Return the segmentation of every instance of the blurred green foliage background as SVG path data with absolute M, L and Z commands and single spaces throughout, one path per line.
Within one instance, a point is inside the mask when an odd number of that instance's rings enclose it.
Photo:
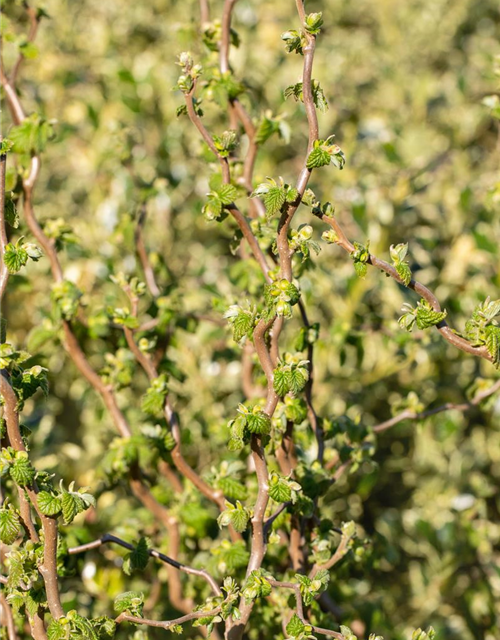
M 255 265 L 230 253 L 234 223 L 207 223 L 200 212 L 208 189 L 210 159 L 188 119 L 175 116 L 183 97 L 172 90 L 178 74 L 174 56 L 187 49 L 207 66 L 217 61 L 200 40 L 199 7 L 193 0 L 151 0 L 147 2 L 49 0 L 33 57 L 25 62 L 20 86 L 27 109 L 57 120 L 56 137 L 45 152 L 35 205 L 40 221 L 62 218 L 75 235 L 62 256 L 66 276 L 82 288 L 90 327 L 80 327 L 80 337 L 96 369 L 117 355 L 128 367 L 122 334 L 108 326 L 102 309 L 125 304 L 109 275 L 121 271 L 140 274 L 133 246 L 134 221 L 144 189 L 155 186 L 155 196 L 149 199 L 146 239 L 165 299 L 163 332 L 188 458 L 205 472 L 219 463 L 228 438 L 226 425 L 241 400 L 241 352 L 222 319 L 222 307 L 259 293 L 262 280 Z M 320 81 L 331 107 L 319 117 L 322 138 L 334 133 L 348 160 L 344 171 L 315 171 L 310 185 L 322 200 L 331 200 L 352 241 L 371 241 L 370 250 L 385 259 L 391 243 L 409 242 L 412 269 L 420 281 L 434 289 L 455 328 L 461 331 L 474 306 L 486 297 L 500 298 L 500 155 L 498 122 L 482 100 L 498 91 L 494 59 L 500 52 L 500 10 L 497 0 L 331 0 L 307 3 L 307 11 L 323 11 L 325 26 L 319 39 L 313 76 Z M 500 638 L 500 400 L 493 398 L 480 411 L 443 413 L 417 424 L 405 422 L 379 436 L 374 457 L 329 490 L 323 513 L 336 522 L 354 519 L 368 542 L 364 558 L 345 562 L 335 568 L 330 595 L 342 609 L 343 622 L 361 620 L 367 629 L 399 640 L 413 627 L 432 624 L 442 640 L 494 640 Z M 372 269 L 364 281 L 356 277 L 350 260 L 338 248 L 322 244 L 321 254 L 306 265 L 300 280 L 311 321 L 322 325 L 316 351 L 316 407 L 323 417 L 347 415 L 369 426 L 388 418 L 414 391 L 424 406 L 460 401 L 497 374 L 490 364 L 455 351 L 434 332 L 404 334 L 396 322 L 408 292 Z M 72 478 L 98 492 L 98 509 L 69 534 L 68 544 L 87 541 L 107 531 L 131 538 L 144 531 L 161 547 L 161 533 L 124 486 L 109 488 L 102 466 L 115 431 L 101 403 L 51 337 L 48 264 L 43 259 L 25 276 L 12 276 L 8 309 L 10 340 L 39 352 L 38 361 L 49 366 L 51 390 L 48 400 L 27 404 L 28 424 L 35 429 L 33 452 L 38 467 Z M 248 88 L 242 99 L 257 120 L 269 109 L 289 124 L 290 140 L 273 137 L 263 147 L 256 163 L 256 184 L 269 175 L 293 181 L 303 162 L 308 130 L 302 106 L 283 98 L 284 88 L 300 79 L 302 59 L 286 54 L 279 34 L 298 25 L 292 0 L 239 0 L 232 21 L 242 43 L 230 53 L 236 76 Z M 74 562 L 75 576 L 66 578 L 63 600 L 95 615 L 107 611 L 115 594 L 130 588 L 144 589 L 157 617 L 168 615 L 164 569 L 151 565 L 144 576 L 127 578 L 118 566 L 119 551 L 108 549 Z M 186 558 L 217 571 L 218 557 L 211 541 L 217 534 L 214 509 L 189 490 L 175 507 L 184 525 Z M 144 423 L 137 400 L 148 384 L 141 371 L 131 368 L 132 387 L 119 392 L 120 401 L 135 428 Z M 214 134 L 229 128 L 223 97 L 204 98 L 205 121 Z M 20 6 L 6 1 L 4 22 L 17 34 L 27 29 Z M 295 223 L 312 222 L 318 240 L 324 226 L 300 209 Z M 158 479 L 157 497 L 170 502 L 169 487 Z M 287 323 L 286 336 L 293 340 L 300 319 Z M 4 55 L 8 66 L 17 52 L 7 42 Z M 212 18 L 221 14 L 222 2 L 211 1 Z M 253 626 L 250 637 L 271 637 Z

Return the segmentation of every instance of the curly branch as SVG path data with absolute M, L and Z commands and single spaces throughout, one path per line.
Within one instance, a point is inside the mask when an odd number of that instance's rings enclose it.
M 209 611 L 195 611 L 173 620 L 167 621 L 157 621 L 149 619 L 132 616 L 122 612 L 115 620 L 117 624 L 124 622 L 130 622 L 136 624 L 141 624 L 157 628 L 168 629 L 175 625 L 180 625 L 191 620 L 213 616 L 217 615 L 221 610 L 221 605 Z
M 206 581 L 216 595 L 221 595 L 220 588 L 212 576 L 206 571 L 202 569 L 196 569 L 182 563 L 154 549 L 148 549 L 148 554 L 170 566 L 190 575 L 195 575 L 200 577 Z M 99 538 L 89 543 L 74 547 L 68 549 L 68 554 L 73 555 L 86 552 L 98 548 L 106 543 L 114 543 L 130 551 L 134 550 L 134 546 L 120 538 L 111 534 L 105 534 Z
M 485 359 L 491 362 L 492 358 L 485 347 L 476 347 L 453 331 L 444 319 L 436 327 L 445 340 L 462 351 Z M 348 239 L 336 218 L 319 214 L 318 216 L 335 231 L 338 238 L 336 243 L 349 254 L 352 254 L 355 250 L 354 246 Z M 418 294 L 428 302 L 436 312 L 441 312 L 441 307 L 439 302 L 434 293 L 428 288 L 413 278 L 407 286 Z M 379 269 L 387 274 L 399 283 L 405 287 L 405 284 L 393 266 L 371 254 L 370 255 L 367 263 Z

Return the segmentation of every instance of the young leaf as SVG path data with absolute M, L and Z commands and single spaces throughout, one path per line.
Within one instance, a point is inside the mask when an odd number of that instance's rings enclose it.
M 312 35 L 316 35 L 320 32 L 322 25 L 323 27 L 323 23 L 322 12 L 312 13 L 307 15 L 305 19 L 305 27 L 306 31 Z
M 142 397 L 141 408 L 147 414 L 155 416 L 162 414 L 164 409 L 165 399 L 168 393 L 167 380 L 167 375 L 162 373 L 159 377 L 153 380 L 145 395 Z
M 271 420 L 268 415 L 261 411 L 257 411 L 256 413 L 251 413 L 247 415 L 247 427 L 250 432 L 255 434 L 262 435 L 266 435 L 270 433 L 271 427 Z
M 290 371 L 281 367 L 274 370 L 273 382 L 273 386 L 278 396 L 282 397 L 286 395 L 290 390 Z
M 18 514 L 11 505 L 0 507 L 0 541 L 5 544 L 8 545 L 12 544 L 18 536 L 21 530 L 20 518 Z
M 357 640 L 357 638 L 351 630 L 350 628 L 344 625 L 340 625 L 340 630 L 343 636 L 344 640 Z
M 70 524 L 79 513 L 85 510 L 85 505 L 83 501 L 80 496 L 74 493 L 70 492 L 64 492 L 61 497 L 61 507 L 64 520 L 64 524 Z
M 141 537 L 134 550 L 127 554 L 123 564 L 123 570 L 128 575 L 135 571 L 143 571 L 147 566 L 149 559 L 149 546 L 145 537 Z
M 493 364 L 498 366 L 500 362 L 500 327 L 494 325 L 490 325 L 485 328 L 485 342 L 488 352 L 492 358 Z
M 280 211 L 286 199 L 286 194 L 285 190 L 281 187 L 277 186 L 272 186 L 265 195 L 263 199 L 266 210 L 268 217 L 271 217 Z
M 69 636 L 70 631 L 69 624 L 62 624 L 60 621 L 53 619 L 50 623 L 47 629 L 47 634 L 48 640 L 66 640 Z
M 431 307 L 430 303 L 423 299 L 417 304 L 416 315 L 416 324 L 419 329 L 425 329 L 436 325 L 443 321 L 447 314 L 446 310 L 437 312 Z
M 22 487 L 31 485 L 35 476 L 36 472 L 29 459 L 27 453 L 23 452 L 17 452 L 14 461 L 9 468 L 9 472 L 11 477 L 15 483 Z
M 128 614 L 141 617 L 144 601 L 144 596 L 142 593 L 134 591 L 128 591 L 117 596 L 114 601 L 114 610 L 118 613 L 128 612 Z
M 217 192 L 220 200 L 223 205 L 228 205 L 234 202 L 237 197 L 237 189 L 233 185 L 229 184 L 223 184 Z
M 247 499 L 248 495 L 248 491 L 247 487 L 240 482 L 235 478 L 227 476 L 218 479 L 217 483 L 217 487 L 223 492 L 226 497 L 232 500 L 243 500 Z
M 320 167 L 329 165 L 331 160 L 331 154 L 325 149 L 320 146 L 314 147 L 308 156 L 306 165 L 308 169 L 318 168 Z
M 288 636 L 295 638 L 301 635 L 304 631 L 305 625 L 302 621 L 297 614 L 294 614 L 286 626 L 286 631 Z
M 292 496 L 292 492 L 286 478 L 282 478 L 277 474 L 272 474 L 270 479 L 269 486 L 269 496 L 275 501 L 280 503 L 284 503 L 290 501 Z
M 44 515 L 48 516 L 52 516 L 56 515 L 61 512 L 62 508 L 62 504 L 61 497 L 50 493 L 47 491 L 40 491 L 37 497 L 37 501 L 39 509 Z

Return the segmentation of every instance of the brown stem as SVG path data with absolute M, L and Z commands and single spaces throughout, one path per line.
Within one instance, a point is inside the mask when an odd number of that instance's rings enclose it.
M 200 17 L 201 23 L 202 25 L 209 22 L 210 20 L 210 12 L 209 1 L 207 0 L 200 0 Z
M 309 575 L 310 579 L 314 579 L 314 578 L 319 571 L 324 569 L 329 570 L 343 558 L 346 554 L 348 550 L 347 547 L 349 538 L 342 536 L 341 540 L 334 554 L 329 561 L 323 564 L 315 564 L 312 569 Z
M 229 71 L 229 55 L 230 43 L 231 17 L 233 8 L 237 1 L 238 0 L 225 0 L 222 17 L 221 28 L 220 57 L 220 69 L 223 74 Z
M 18 636 L 16 631 L 14 619 L 10 605 L 5 597 L 1 591 L 0 594 L 0 603 L 2 610 L 3 617 L 4 617 L 8 640 L 18 640 Z
M 236 221 L 255 258 L 260 266 L 265 278 L 267 282 L 271 281 L 269 274 L 269 269 L 266 258 L 259 244 L 257 239 L 253 233 L 247 220 L 234 203 L 226 207 Z M 193 97 L 196 85 L 194 84 L 190 93 L 185 95 L 186 104 L 189 117 L 198 130 L 210 149 L 217 157 L 221 166 L 223 181 L 226 185 L 230 183 L 230 170 L 227 158 L 221 156 L 217 150 L 210 135 L 195 110 L 193 102 Z
M 314 344 L 308 341 L 309 378 L 306 384 L 305 391 L 305 397 L 308 411 L 308 415 L 310 423 L 316 438 L 318 450 L 317 455 L 317 459 L 322 465 L 324 458 L 324 452 L 325 448 L 324 441 L 324 431 L 320 420 L 319 420 L 313 404 L 312 396 L 314 379 Z M 305 306 L 301 298 L 298 304 L 304 327 L 307 332 L 311 325 L 310 325 Z
M 37 498 L 38 490 L 35 483 L 32 488 L 27 488 L 26 490 L 41 522 L 44 533 L 44 551 L 43 562 L 39 567 L 45 586 L 49 608 L 53 617 L 57 619 L 64 615 L 59 592 L 57 570 L 57 545 L 58 533 L 56 520 L 45 516 L 38 507 Z M 4 374 L 0 374 L 0 392 L 4 400 L 5 417 L 8 437 L 12 447 L 17 451 L 26 451 L 21 435 L 17 410 L 17 398 L 13 389 Z
M 151 266 L 143 236 L 143 229 L 147 212 L 145 203 L 143 204 L 140 210 L 138 222 L 135 229 L 135 242 L 136 250 L 140 260 L 148 288 L 152 296 L 156 298 L 160 296 L 161 292 L 157 284 L 154 272 Z
M 28 42 L 33 42 L 36 37 L 39 21 L 36 10 L 32 7 L 25 3 L 24 5 L 28 14 L 30 22 L 30 27 L 28 35 Z M 13 68 L 11 72 L 10 81 L 13 87 L 15 86 L 18 73 L 21 66 L 24 60 L 24 56 L 20 53 Z
M 229 103 L 230 119 L 234 120 L 236 116 L 242 124 L 248 139 L 248 149 L 244 161 L 242 182 L 246 189 L 248 194 L 251 194 L 253 190 L 253 173 L 258 151 L 258 145 L 256 141 L 256 129 L 251 118 L 238 98 L 234 98 Z M 230 70 L 229 61 L 229 54 L 231 34 L 231 27 L 232 11 L 237 0 L 225 0 L 221 28 L 220 61 L 220 68 L 222 75 Z M 258 216 L 265 217 L 265 208 L 260 198 L 252 198 L 249 202 L 251 216 L 254 217 Z M 236 124 L 231 124 L 231 128 L 236 128 Z
M 6 155 L 0 155 L 0 254 L 1 258 L 0 267 L 0 301 L 2 300 L 7 284 L 9 273 L 7 268 L 3 260 L 3 256 L 5 252 L 5 248 L 8 243 L 6 228 L 5 211 L 5 188 L 6 166 Z M 2 141 L 2 137 L 0 134 L 0 145 Z
M 379 423 L 372 428 L 374 432 L 379 433 L 388 429 L 405 420 L 420 420 L 435 415 L 444 411 L 455 410 L 465 412 L 479 405 L 484 400 L 495 393 L 500 389 L 500 379 L 489 388 L 477 393 L 469 402 L 457 403 L 446 403 L 434 408 L 419 412 L 415 412 L 410 410 L 406 410 L 386 421 Z
M 191 620 L 210 616 L 214 616 L 221 611 L 221 605 L 209 611 L 195 611 L 173 620 L 167 621 L 159 621 L 132 616 L 125 613 L 120 614 L 114 621 L 118 624 L 125 621 L 137 624 L 141 624 L 153 627 L 167 629 L 175 625 L 180 625 Z

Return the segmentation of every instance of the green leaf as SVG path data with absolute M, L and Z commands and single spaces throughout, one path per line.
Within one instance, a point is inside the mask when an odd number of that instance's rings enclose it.
M 28 258 L 28 252 L 19 244 L 8 243 L 5 248 L 5 251 L 3 256 L 3 260 L 10 274 L 16 274 L 21 268 L 27 264 Z
M 286 193 L 284 188 L 277 186 L 271 186 L 263 198 L 263 200 L 268 218 L 272 217 L 274 215 L 280 211 L 285 202 L 286 198 Z
M 266 435 L 270 433 L 271 427 L 271 420 L 268 415 L 261 411 L 257 411 L 256 413 L 252 413 L 247 415 L 247 427 L 250 432 L 255 434 L 262 435 Z
M 307 407 L 304 401 L 299 398 L 294 398 L 288 395 L 285 399 L 285 414 L 286 418 L 295 424 L 300 424 L 306 419 L 307 415 Z
M 70 321 L 76 314 L 78 310 L 80 298 L 82 297 L 82 293 L 75 284 L 66 280 L 55 284 L 52 288 L 52 297 L 63 318 Z
M 300 33 L 296 30 L 289 30 L 281 34 L 281 38 L 284 42 L 288 53 L 296 52 L 296 54 L 303 55 L 303 47 L 307 45 L 304 35 Z
M 83 501 L 80 496 L 74 493 L 70 492 L 64 492 L 61 497 L 61 504 L 62 512 L 64 520 L 64 524 L 70 524 L 78 514 L 85 510 L 85 505 Z
M 135 571 L 143 571 L 147 566 L 149 559 L 149 548 L 148 541 L 142 536 L 134 549 L 127 555 L 123 564 L 123 570 L 128 575 Z
M 224 318 L 226 318 L 232 326 L 233 332 L 233 339 L 239 343 L 246 337 L 251 339 L 252 337 L 257 315 L 255 308 L 244 309 L 237 305 L 231 305 L 228 310 L 224 314 Z
M 430 627 L 425 631 L 421 629 L 420 628 L 415 630 L 412 634 L 411 640 L 434 640 L 435 636 L 435 632 L 433 628 L 434 627 Z
M 44 150 L 47 143 L 54 135 L 52 123 L 45 120 L 36 114 L 33 114 L 28 117 L 20 124 L 12 128 L 9 133 L 9 138 L 13 145 L 13 150 L 17 153 L 28 154 L 32 152 L 38 153 Z
M 136 329 L 139 325 L 139 321 L 137 317 L 133 316 L 128 308 L 113 308 L 115 309 L 110 309 L 113 321 L 115 324 L 127 327 L 131 329 Z
M 264 598 L 271 594 L 272 588 L 266 577 L 270 575 L 263 569 L 253 570 L 248 577 L 245 583 L 242 594 L 248 603 L 257 598 Z
M 93 627 L 92 623 L 87 619 L 81 616 L 72 610 L 67 616 L 71 621 L 72 630 L 71 637 L 82 638 L 82 640 L 99 640 L 99 638 Z
M 235 530 L 240 533 L 246 530 L 248 523 L 249 519 L 249 515 L 247 511 L 243 509 L 235 509 L 232 513 L 231 522 Z
M 331 154 L 326 150 L 320 146 L 316 146 L 318 147 L 313 148 L 308 157 L 306 165 L 308 169 L 318 168 L 320 167 L 329 165 L 331 161 Z
M 231 542 L 228 540 L 223 540 L 219 546 L 211 548 L 211 553 L 217 560 L 219 571 L 224 574 L 232 573 L 238 569 L 246 566 L 249 559 L 249 552 L 244 542 L 242 541 Z
M 500 362 L 500 327 L 493 325 L 488 325 L 485 330 L 485 342 L 488 352 L 492 358 L 493 364 L 498 366 Z
M 17 452 L 14 461 L 9 468 L 9 472 L 11 477 L 15 483 L 22 487 L 25 487 L 31 485 L 34 479 L 36 472 L 30 461 L 26 452 Z
M 12 142 L 7 138 L 3 138 L 0 142 L 0 156 L 5 156 L 12 148 Z
M 0 541 L 5 544 L 8 545 L 12 544 L 17 538 L 21 530 L 20 518 L 18 514 L 11 505 L 0 507 Z
M 288 635 L 292 637 L 296 637 L 300 635 L 305 630 L 305 625 L 302 621 L 297 614 L 294 614 L 286 626 L 286 631 Z
M 66 640 L 69 636 L 70 628 L 68 623 L 64 625 L 57 620 L 53 619 L 49 625 L 47 629 L 47 634 L 48 640 Z
M 22 409 L 26 400 L 34 395 L 40 388 L 42 391 L 46 398 L 48 394 L 48 388 L 47 369 L 39 365 L 36 365 L 23 371 L 21 375 L 17 375 L 13 378 L 15 390 L 19 400 L 18 405 L 20 409 Z
M 109 637 L 110 639 L 114 637 L 116 629 L 116 622 L 112 619 L 107 616 L 100 616 L 97 618 L 92 619 L 92 625 L 97 632 L 99 636 L 100 640 L 104 640 L 104 638 Z
M 419 329 L 425 329 L 436 325 L 443 321 L 447 314 L 446 310 L 437 312 L 431 307 L 430 303 L 423 299 L 421 299 L 416 308 L 416 324 Z
M 38 55 L 39 51 L 37 46 L 32 42 L 27 40 L 19 44 L 19 48 L 20 52 L 24 58 L 29 59 L 35 59 Z
M 223 205 L 228 205 L 234 202 L 237 197 L 237 189 L 233 185 L 229 184 L 223 184 L 217 192 L 220 200 Z
M 277 474 L 272 474 L 270 478 L 269 487 L 269 496 L 275 501 L 279 503 L 284 503 L 290 501 L 292 496 L 292 492 L 288 482 L 286 478 L 281 477 Z
M 403 262 L 396 265 L 396 270 L 399 276 L 405 285 L 408 286 L 412 279 L 412 273 L 410 267 L 407 262 Z
M 5 204 L 5 218 L 8 224 L 13 228 L 17 229 L 19 226 L 19 218 L 15 202 L 11 197 L 6 197 Z
M 38 506 L 40 510 L 44 515 L 48 516 L 52 516 L 56 515 L 61 512 L 62 508 L 62 501 L 60 496 L 54 495 L 46 491 L 40 491 L 37 496 L 37 500 Z
M 240 482 L 234 477 L 223 477 L 218 479 L 217 483 L 217 487 L 221 490 L 226 497 L 232 500 L 243 500 L 247 499 L 248 495 L 248 491 L 247 487 Z
M 332 136 L 326 140 L 317 140 L 314 142 L 314 146 L 308 157 L 306 164 L 307 168 L 311 169 L 329 165 L 330 163 L 335 165 L 338 169 L 343 169 L 345 162 L 345 158 L 344 154 L 338 145 L 332 144 L 330 142 Z
M 114 601 L 114 610 L 118 613 L 127 612 L 131 615 L 142 617 L 142 610 L 144 602 L 144 596 L 142 593 L 134 591 L 128 591 L 117 596 Z
M 297 394 L 302 391 L 306 384 L 309 378 L 309 373 L 307 367 L 292 367 L 290 374 L 290 389 L 292 393 Z
M 77 515 L 91 506 L 95 506 L 95 500 L 93 496 L 88 493 L 74 492 L 72 489 L 74 483 L 71 484 L 68 492 L 63 487 L 61 481 L 62 495 L 60 496 L 61 502 L 62 512 L 64 520 L 64 524 L 70 524 Z
M 323 20 L 321 11 L 316 13 L 312 13 L 306 16 L 304 25 L 307 32 L 313 35 L 317 35 L 320 31 L 323 24 Z
M 340 625 L 340 630 L 344 638 L 344 640 L 357 640 L 357 638 L 351 630 L 350 628 L 344 625 Z
M 214 145 L 217 150 L 220 157 L 228 157 L 231 152 L 236 148 L 237 142 L 236 131 L 231 130 L 223 132 L 222 136 L 213 135 L 213 139 Z
M 356 262 L 355 261 L 354 266 L 354 267 L 356 274 L 359 278 L 363 279 L 366 277 L 368 269 L 366 263 Z
M 274 370 L 273 383 L 273 387 L 276 392 L 278 396 L 282 397 L 286 395 L 290 390 L 290 370 L 282 368 L 278 368 Z
M 243 532 L 247 527 L 250 516 L 250 512 L 238 500 L 235 506 L 231 503 L 226 501 L 226 509 L 222 511 L 217 520 L 219 527 L 221 528 L 225 526 L 232 525 L 236 531 Z
M 328 110 L 328 103 L 325 97 L 324 92 L 318 81 L 313 79 L 312 82 L 312 91 L 314 104 L 323 113 Z M 292 96 L 296 102 L 301 101 L 303 102 L 303 82 L 298 82 L 297 84 L 291 85 L 285 89 L 284 94 L 285 100 Z
M 159 377 L 153 380 L 145 395 L 141 398 L 141 410 L 150 415 L 156 416 L 163 414 L 165 401 L 168 392 L 167 381 L 167 375 L 162 373 Z

